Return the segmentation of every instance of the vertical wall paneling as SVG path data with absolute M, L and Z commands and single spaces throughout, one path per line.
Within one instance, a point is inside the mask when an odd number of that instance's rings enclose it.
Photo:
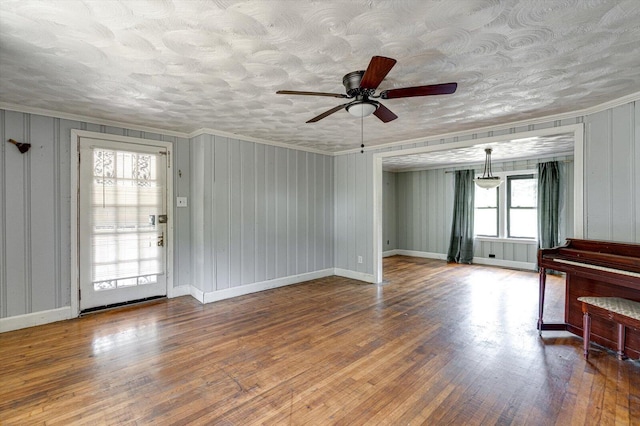
M 297 218 L 296 223 L 296 255 L 295 274 L 301 273 L 307 269 L 307 262 L 308 248 L 307 244 L 309 220 L 308 219 L 308 199 L 307 176 L 308 171 L 306 161 L 307 152 L 299 151 L 296 154 L 296 169 L 297 167 L 296 190 L 297 194 L 296 213 Z
M 265 227 L 265 279 L 268 280 L 274 279 L 277 275 L 276 269 L 277 265 L 277 221 L 278 219 L 276 209 L 278 197 L 278 193 L 276 185 L 276 175 L 275 152 L 276 148 L 272 146 L 265 146 L 264 166 L 265 174 L 264 182 L 265 202 L 266 206 L 265 211 L 266 218 Z
M 241 144 L 236 139 L 229 139 L 229 162 L 230 188 L 229 192 L 230 200 L 230 223 L 229 252 L 230 259 L 229 274 L 229 286 L 233 288 L 242 284 L 242 266 L 243 228 L 242 193 L 242 173 Z
M 209 135 L 202 135 L 202 151 L 201 156 L 204 162 L 209 165 L 213 164 L 213 167 L 205 167 L 202 174 L 202 182 L 206 185 L 201 189 L 202 217 L 202 253 L 203 259 L 201 263 L 202 272 L 201 281 L 201 289 L 206 292 L 213 290 L 216 286 L 215 275 L 216 262 L 212 261 L 216 243 L 213 224 L 215 219 L 214 207 L 215 203 L 213 190 L 215 189 L 215 147 L 213 136 Z
M 316 171 L 316 161 L 314 161 L 315 154 L 305 153 L 305 166 L 307 170 L 306 176 L 307 182 L 307 203 L 306 207 L 307 229 L 306 251 L 307 255 L 305 261 L 305 270 L 318 270 L 316 249 L 317 245 L 316 225 L 317 217 L 316 213 L 317 187 L 317 182 L 319 182 Z
M 323 179 L 324 187 L 324 196 L 323 200 L 324 204 L 323 212 L 324 216 L 324 221 L 323 242 L 325 246 L 325 252 L 323 268 L 334 267 L 336 264 L 334 254 L 335 247 L 334 243 L 337 234 L 334 219 L 335 213 L 334 206 L 336 202 L 334 187 L 335 182 L 334 167 L 335 158 L 331 157 L 324 157 L 323 161 L 324 167 Z
M 191 162 L 190 155 L 190 145 L 187 139 L 180 138 L 176 138 L 174 144 L 173 155 L 174 200 L 170 200 L 170 210 L 174 212 L 174 274 L 176 278 L 174 280 L 174 286 L 183 285 L 190 285 L 194 282 L 191 272 L 191 256 L 192 248 L 190 227 L 191 229 L 191 211 L 194 200 L 191 196 L 190 189 L 190 166 Z M 187 197 L 187 207 L 182 207 L 178 208 L 175 201 L 175 197 Z
M 207 184 L 213 186 L 214 190 L 214 203 L 211 208 L 216 210 L 211 212 L 215 230 L 213 235 L 215 248 L 215 257 L 207 260 L 216 264 L 216 284 L 212 290 L 218 290 L 225 289 L 230 287 L 230 270 L 231 266 L 230 253 L 230 247 L 231 235 L 230 231 L 231 213 L 231 193 L 230 168 L 239 166 L 236 164 L 231 164 L 229 150 L 230 140 L 224 137 L 214 136 L 214 150 L 213 167 L 215 172 L 214 177 L 214 182 Z M 204 164 L 200 167 L 209 167 L 209 164 Z
M 267 191 L 266 187 L 267 179 L 267 175 L 265 167 L 266 153 L 266 146 L 261 144 L 256 144 L 254 148 L 254 185 L 256 197 L 253 215 L 254 219 L 255 234 L 254 255 L 255 272 L 254 280 L 257 282 L 265 281 L 267 276 L 266 270 L 267 254 L 266 236 L 268 219 L 269 219 L 266 201 L 267 199 Z
M 53 118 L 40 116 L 32 116 L 30 122 L 30 139 L 32 146 L 28 153 L 30 162 L 28 182 L 29 181 L 27 209 L 29 213 L 28 242 L 30 263 L 26 270 L 31 271 L 30 278 L 30 305 L 28 311 L 36 312 L 54 308 L 56 299 L 55 278 L 51 272 L 56 270 L 55 254 L 57 250 L 56 244 L 55 201 L 59 195 L 55 183 L 55 160 Z
M 288 157 L 287 159 L 288 150 L 284 149 L 280 149 L 275 157 L 276 177 L 275 195 L 276 226 L 276 245 L 275 249 L 276 255 L 276 277 L 288 276 L 288 265 L 289 261 L 288 244 L 288 185 Z
M 0 110 L 0 174 L 0 318 L 7 317 L 7 289 L 6 256 L 7 245 L 6 224 L 6 166 L 6 156 L 5 151 L 8 147 L 8 143 L 4 143 L 7 139 L 5 129 L 5 110 Z
M 326 244 L 332 251 L 333 231 L 324 224 L 333 222 L 333 206 L 331 196 L 319 200 L 317 194 L 331 193 L 323 189 L 331 183 L 332 157 L 210 135 L 202 135 L 191 139 L 192 159 L 192 231 L 193 250 L 199 253 L 194 256 L 194 271 L 197 265 L 214 265 L 215 283 L 203 282 L 199 286 L 205 293 L 229 290 L 242 291 L 236 288 L 262 282 L 326 269 L 333 266 L 333 257 L 327 265 L 322 260 L 326 252 Z M 328 221 L 317 222 L 314 218 L 328 211 Z M 205 274 L 201 279 L 208 280 Z M 212 194 L 209 201 L 207 193 Z
M 586 225 L 587 231 L 586 238 L 595 239 L 607 240 L 611 239 L 611 211 L 612 207 L 611 192 L 611 154 L 612 148 L 611 133 L 611 109 L 590 116 L 587 123 L 585 178 L 588 190 L 586 196 Z
M 192 268 L 193 281 L 191 284 L 203 291 L 204 271 L 204 257 L 203 253 L 204 247 L 204 235 L 200 232 L 194 232 L 202 228 L 205 220 L 202 202 L 204 198 L 204 169 L 203 165 L 205 160 L 202 154 L 204 136 L 200 135 L 195 139 L 191 153 L 191 165 L 192 197 L 191 202 L 193 210 L 191 225 L 192 225 L 192 240 L 193 245 Z
M 4 164 L 6 200 L 5 211 L 5 237 L 7 241 L 7 247 L 5 255 L 6 277 L 7 316 L 21 315 L 30 312 L 27 306 L 27 294 L 30 288 L 27 266 L 30 262 L 28 255 L 26 234 L 30 213 L 26 210 L 28 185 L 26 168 L 31 153 L 21 154 L 14 146 L 5 146 L 5 160 Z M 20 141 L 25 141 L 24 124 L 28 115 L 10 111 L 6 111 L 5 138 Z
M 287 238 L 288 252 L 287 261 L 287 275 L 294 275 L 297 271 L 297 254 L 296 247 L 298 240 L 297 224 L 298 206 L 298 174 L 297 153 L 293 150 L 287 150 L 287 168 L 288 172 L 287 179 Z
M 397 210 L 396 206 L 398 206 L 396 190 L 396 173 L 390 172 L 383 172 L 383 184 L 382 188 L 383 206 L 383 242 L 382 246 L 384 251 L 393 250 L 397 248 Z
M 239 142 L 241 149 L 240 153 L 241 157 L 241 182 L 240 186 L 241 190 L 241 255 L 241 270 L 242 274 L 240 284 L 243 285 L 250 283 L 255 282 L 255 270 L 256 228 L 255 224 L 256 220 L 256 200 L 257 196 L 255 182 L 255 143 L 243 142 Z
M 634 224 L 634 187 L 629 183 L 633 182 L 634 163 L 633 122 L 633 108 L 628 104 L 612 109 L 611 139 L 612 143 L 611 161 L 611 209 L 615 208 L 615 211 L 611 210 L 611 239 L 617 241 L 631 241 L 635 233 Z

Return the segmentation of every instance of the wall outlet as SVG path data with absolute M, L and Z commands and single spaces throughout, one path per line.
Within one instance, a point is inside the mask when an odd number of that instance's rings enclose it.
M 358 263 L 361 264 L 363 263 L 363 258 L 362 256 L 358 256 Z
M 497 256 L 494 254 L 489 254 L 489 258 L 494 258 Z
M 187 207 L 188 203 L 187 202 L 187 197 L 176 197 L 177 207 Z

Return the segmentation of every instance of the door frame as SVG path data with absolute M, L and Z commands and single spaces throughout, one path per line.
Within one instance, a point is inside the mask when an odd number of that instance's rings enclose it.
M 79 148 L 81 138 L 88 138 L 150 146 L 156 146 L 167 151 L 166 193 L 168 218 L 167 222 L 165 243 L 166 247 L 166 293 L 169 298 L 173 285 L 173 238 L 174 234 L 173 221 L 174 213 L 173 190 L 174 170 L 173 163 L 173 143 L 164 141 L 138 138 L 81 130 L 71 129 L 70 160 L 71 171 L 70 176 L 70 225 L 71 265 L 70 276 L 71 286 L 70 293 L 71 317 L 78 317 L 80 313 L 80 276 L 79 272 L 80 264 L 80 234 L 79 197 L 80 193 L 79 180 L 80 173 Z

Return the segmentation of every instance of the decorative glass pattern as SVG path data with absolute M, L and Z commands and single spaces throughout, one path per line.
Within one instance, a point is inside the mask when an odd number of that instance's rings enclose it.
M 92 279 L 95 291 L 100 291 L 146 284 L 157 281 L 156 276 L 164 271 L 164 253 L 158 242 L 162 229 L 157 220 L 157 215 L 163 211 L 163 189 L 159 181 L 157 168 L 159 155 L 102 149 L 97 148 L 93 150 L 92 221 Z

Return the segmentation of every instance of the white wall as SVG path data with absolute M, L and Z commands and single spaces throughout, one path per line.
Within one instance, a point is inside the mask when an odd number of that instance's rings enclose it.
M 586 134 L 585 155 L 585 238 L 629 242 L 640 242 L 640 111 L 639 102 L 634 102 L 585 117 Z
M 398 224 L 397 216 L 396 216 L 398 201 L 396 193 L 397 184 L 396 183 L 396 173 L 390 172 L 383 172 L 383 186 L 382 190 L 383 202 L 383 251 L 387 251 L 394 250 L 398 248 L 397 236 Z
M 329 156 L 209 135 L 201 135 L 191 140 L 191 180 L 193 217 L 192 222 L 192 263 L 193 285 L 204 294 L 205 301 L 245 293 L 241 288 L 262 283 L 258 287 L 268 288 L 273 285 L 267 282 L 288 277 L 299 277 L 300 281 L 315 272 L 333 274 L 333 235 L 334 206 L 333 201 L 333 157 Z

